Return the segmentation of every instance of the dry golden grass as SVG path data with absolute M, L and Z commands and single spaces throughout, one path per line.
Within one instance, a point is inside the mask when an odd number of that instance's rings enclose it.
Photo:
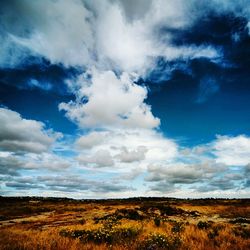
M 41 200 L 31 202 L 27 200 L 11 200 L 5 199 L 0 209 L 0 250 L 52 250 L 103 249 L 126 250 L 157 249 L 214 250 L 241 250 L 250 249 L 250 203 L 247 199 L 243 201 L 231 200 L 208 200 L 206 205 L 206 201 L 157 200 L 121 201 L 100 201 L 86 202 L 63 200 L 59 201 Z

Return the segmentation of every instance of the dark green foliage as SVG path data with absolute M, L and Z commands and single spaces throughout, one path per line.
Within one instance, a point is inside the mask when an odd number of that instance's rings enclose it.
M 0 221 L 8 220 L 8 218 L 9 217 L 5 216 L 0 215 Z
M 245 239 L 250 239 L 250 232 L 249 228 L 241 227 L 235 227 L 233 230 L 233 232 L 235 236 L 239 236 Z
M 182 222 L 175 222 L 172 228 L 172 232 L 175 233 L 179 233 L 183 231 L 185 227 L 184 228 L 184 223 Z
M 213 239 L 218 236 L 219 236 L 219 232 L 223 229 L 224 229 L 225 226 L 223 225 L 217 225 L 213 227 L 212 227 L 208 233 L 208 237 L 211 239 Z
M 198 211 L 191 211 L 190 210 L 189 215 L 193 217 L 197 217 L 201 215 L 200 214 Z
M 86 224 L 86 220 L 83 218 L 79 220 L 79 223 L 82 225 Z
M 118 209 L 114 212 L 116 213 L 109 214 L 102 217 L 94 217 L 93 219 L 95 223 L 96 224 L 100 222 L 100 221 L 104 223 L 107 221 L 112 221 L 113 223 L 117 222 L 122 219 L 137 220 L 143 220 L 145 217 L 139 213 L 136 209 Z
M 125 228 L 115 228 L 111 229 L 109 228 L 103 227 L 98 229 L 92 230 L 75 230 L 71 231 L 63 230 L 60 231 L 60 235 L 65 237 L 78 238 L 83 242 L 93 242 L 97 244 L 103 243 L 107 243 L 111 244 L 118 243 L 125 241 L 128 243 L 132 240 L 136 238 L 139 233 L 138 229 L 133 227 Z
M 197 225 L 198 228 L 201 229 L 207 229 L 211 226 L 210 225 L 208 222 L 204 221 L 199 221 Z
M 237 218 L 236 218 L 232 220 L 229 221 L 230 223 L 235 224 L 250 224 L 250 220 L 246 218 L 239 217 Z
M 180 238 L 176 236 L 167 236 L 163 234 L 155 233 L 154 234 L 150 234 L 144 241 L 140 243 L 137 249 L 140 250 L 175 250 L 180 248 L 181 242 Z
M 154 222 L 155 226 L 159 227 L 161 223 L 161 219 L 159 217 L 155 217 L 157 218 L 154 218 Z
M 132 220 L 142 220 L 144 217 L 135 209 L 117 209 L 115 213 L 117 217 L 117 218 L 121 219 L 124 218 Z
M 159 211 L 161 215 L 162 216 L 166 216 L 181 215 L 187 213 L 183 210 L 169 205 L 163 204 L 155 204 L 149 203 L 151 204 L 143 204 L 140 208 L 140 210 L 148 214 L 156 212 L 154 211 Z

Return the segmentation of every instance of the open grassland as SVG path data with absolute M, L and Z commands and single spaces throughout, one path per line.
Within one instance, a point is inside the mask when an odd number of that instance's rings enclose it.
M 120 200 L 80 200 L 45 198 L 8 198 L 0 197 L 0 249 L 11 250 L 32 250 L 36 249 L 43 250 L 108 249 L 148 250 L 169 249 L 183 249 L 187 250 L 202 249 L 224 249 L 241 250 L 250 249 L 250 199 L 238 200 L 209 199 L 195 200 L 187 200 L 156 198 L 140 198 Z

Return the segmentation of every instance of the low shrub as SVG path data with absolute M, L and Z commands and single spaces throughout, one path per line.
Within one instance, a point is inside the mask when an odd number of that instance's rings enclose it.
M 81 240 L 83 242 L 92 242 L 97 244 L 104 243 L 112 244 L 122 242 L 124 241 L 129 242 L 134 239 L 136 238 L 140 231 L 138 228 L 134 227 L 127 227 L 129 228 L 123 227 L 115 227 L 112 229 L 104 227 L 101 228 L 93 230 L 77 230 L 69 231 L 65 230 L 65 229 L 60 231 L 60 235 L 66 237 L 77 238 Z
M 83 218 L 79 220 L 79 223 L 82 225 L 86 224 L 86 220 Z
M 180 245 L 181 245 L 181 241 L 179 237 L 173 235 L 169 236 L 167 236 L 164 234 L 156 233 L 152 233 L 154 234 L 151 234 L 138 245 L 137 249 L 140 250 L 174 250 L 179 249 Z
M 181 209 L 171 206 L 165 205 L 158 205 L 157 208 L 159 209 L 161 216 L 170 216 L 183 214 L 185 211 Z
M 176 233 L 180 233 L 180 232 L 184 231 L 185 227 L 184 228 L 184 223 L 182 222 L 175 222 L 172 228 L 172 232 Z
M 234 227 L 232 231 L 234 235 L 238 237 L 238 236 L 244 239 L 250 239 L 250 232 L 249 228 L 241 227 Z
M 200 229 L 207 229 L 211 226 L 210 225 L 208 222 L 204 221 L 200 221 L 197 223 L 197 227 Z
M 230 223 L 235 224 L 250 224 L 250 220 L 246 218 L 241 217 L 237 217 L 239 218 L 236 218 L 232 220 L 229 221 Z
M 218 224 L 210 228 L 207 234 L 209 239 L 214 239 L 219 236 L 219 232 L 226 227 L 224 226 L 226 225 Z
M 116 217 L 120 219 L 124 218 L 132 220 L 141 220 L 145 217 L 141 215 L 137 210 L 133 209 L 117 209 L 115 213 Z
M 154 222 L 155 226 L 159 227 L 161 223 L 161 219 L 159 217 L 155 217 L 157 218 L 154 218 Z

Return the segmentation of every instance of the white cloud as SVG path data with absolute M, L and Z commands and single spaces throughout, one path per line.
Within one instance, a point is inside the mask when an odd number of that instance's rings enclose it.
M 152 40 L 147 35 L 147 26 L 142 20 L 138 20 L 132 23 L 127 21 L 122 11 L 121 7 L 117 4 L 108 4 L 103 8 L 99 8 L 98 11 L 99 17 L 96 21 L 97 37 L 97 50 L 101 60 L 102 64 L 107 63 L 107 60 L 109 60 L 113 63 L 116 68 L 119 68 L 125 71 L 141 71 L 146 68 L 150 65 L 150 57 L 154 56 L 155 52 L 155 47 L 153 47 Z
M 46 170 L 59 171 L 64 170 L 71 167 L 72 166 L 72 162 L 70 162 L 67 158 L 63 157 L 61 157 L 53 153 L 46 153 L 36 154 L 28 153 L 30 154 L 26 154 L 24 158 L 26 163 L 19 167 L 22 167 L 26 169 L 41 170 L 48 169 Z
M 164 165 L 166 166 L 150 165 L 148 167 L 148 172 L 151 174 L 145 178 L 148 181 L 165 181 L 170 184 L 182 183 L 183 184 L 192 184 L 192 183 L 201 181 L 203 177 L 203 172 L 199 167 L 199 165 L 190 165 L 182 163 L 174 163 L 176 164 Z
M 89 63 L 91 60 L 91 55 L 88 50 L 93 48 L 94 42 L 90 25 L 87 19 L 91 19 L 91 14 L 84 6 L 80 0 L 63 0 L 53 1 L 49 0 L 39 1 L 35 1 L 23 0 L 22 2 L 18 1 L 14 1 L 14 4 L 6 4 L 5 10 L 8 15 L 2 15 L 2 21 L 5 25 L 6 31 L 6 40 L 11 41 L 10 46 L 14 47 L 15 45 L 20 47 L 21 52 L 22 48 L 26 48 L 34 55 L 40 55 L 48 59 L 53 63 L 62 63 L 67 66 L 82 65 Z M 9 57 L 13 59 L 13 56 L 10 51 Z
M 112 127 L 141 128 L 153 128 L 159 126 L 160 120 L 152 115 L 150 106 L 144 103 L 147 96 L 147 89 L 144 87 L 133 83 L 130 75 L 123 73 L 120 78 L 118 77 L 111 71 L 100 72 L 93 69 L 91 83 L 87 84 L 80 76 L 79 81 L 80 89 L 76 92 L 77 98 L 76 102 L 62 103 L 59 106 L 59 110 L 66 110 L 66 116 L 71 120 L 77 123 L 81 128 L 92 127 L 107 128 Z
M 99 167 L 102 167 L 113 166 L 114 162 L 110 153 L 108 150 L 100 149 L 101 150 L 97 150 L 94 154 L 89 156 L 83 155 L 83 154 L 77 157 L 77 160 L 80 162 L 78 163 L 89 165 L 91 166 L 92 165 Z
M 0 175 L 11 175 L 13 176 L 18 175 L 18 171 L 20 167 L 24 162 L 19 158 L 21 157 L 16 157 L 14 156 L 10 153 L 6 154 L 2 152 L 1 151 L 0 160 Z
M 19 113 L 5 108 L 0 108 L 0 148 L 1 150 L 17 152 L 31 152 L 38 153 L 49 150 L 50 147 L 55 141 L 61 135 L 50 130 L 45 130 L 45 125 L 41 122 L 37 122 L 39 121 L 25 119 L 21 117 Z
M 126 147 L 122 147 L 121 150 L 121 152 L 117 155 L 115 156 L 122 162 L 126 162 L 128 163 L 136 161 L 141 161 L 145 159 L 145 153 L 147 152 L 147 148 L 144 146 L 138 146 L 136 150 L 133 150 L 129 151 Z
M 247 165 L 250 161 L 250 138 L 244 135 L 240 135 L 235 137 L 225 136 L 218 136 L 216 141 L 214 143 L 213 148 L 213 152 L 216 157 L 216 162 L 218 163 L 222 163 L 231 166 L 235 165 L 238 166 L 242 166 Z
M 79 153 L 78 159 L 80 163 L 91 163 L 98 167 L 114 165 L 116 173 L 120 173 L 129 169 L 133 169 L 135 163 L 139 167 L 145 170 L 147 165 L 157 162 L 170 162 L 174 160 L 178 153 L 178 145 L 173 141 L 164 137 L 159 133 L 153 130 L 145 130 L 141 129 L 135 130 L 129 130 L 121 129 L 119 130 L 106 131 L 105 134 L 102 132 L 93 132 L 88 135 L 83 136 L 76 142 Z M 93 133 L 96 137 L 98 133 L 103 137 L 103 140 L 88 148 L 84 144 L 82 148 L 78 141 L 85 141 L 85 138 L 91 138 Z
M 136 72 L 142 75 L 147 74 L 147 71 L 154 66 L 155 59 L 159 57 L 165 57 L 166 60 L 172 60 L 180 58 L 185 59 L 189 58 L 202 57 L 215 58 L 220 56 L 220 52 L 215 48 L 206 45 L 196 46 L 174 46 L 171 42 L 172 34 L 165 29 L 164 34 L 161 34 L 161 28 L 175 29 L 176 28 L 182 29 L 191 24 L 196 19 L 197 15 L 187 15 L 192 11 L 193 3 L 187 4 L 183 1 L 173 1 L 152 1 L 152 3 L 140 3 L 145 10 L 144 14 L 139 10 L 131 16 L 131 12 L 128 7 L 128 3 L 122 1 L 122 5 L 117 4 L 114 0 L 110 5 L 108 2 L 103 3 L 101 8 L 98 1 L 98 8 L 96 2 L 92 3 L 92 7 L 98 12 L 95 24 L 96 31 L 96 47 L 99 57 L 99 64 L 129 72 Z M 132 3 L 132 6 L 138 7 L 138 3 Z
M 76 144 L 77 148 L 84 149 L 89 149 L 96 145 L 97 145 L 103 142 L 107 133 L 108 132 L 95 132 L 94 130 L 94 132 L 84 135 L 86 136 L 81 136 L 78 140 L 77 138 Z
M 172 60 L 180 57 L 184 58 L 205 56 L 206 57 L 218 57 L 216 49 L 204 45 L 200 46 L 175 46 L 170 42 L 172 33 L 165 31 L 164 35 L 159 37 L 161 28 L 184 28 L 193 23 L 200 14 L 194 14 L 198 4 L 195 0 L 188 4 L 182 0 L 165 2 L 161 0 L 153 1 L 138 1 L 129 3 L 125 1 L 99 1 L 61 0 L 55 1 L 51 0 L 35 1 L 24 0 L 21 2 L 17 0 L 11 3 L 4 3 L 4 14 L 0 18 L 4 35 L 0 41 L 5 50 L 1 50 L 0 65 L 4 67 L 12 67 L 23 63 L 29 55 L 45 57 L 52 63 L 61 63 L 67 66 L 86 66 L 95 65 L 103 70 L 116 69 L 123 71 L 145 74 L 154 64 L 155 59 L 160 56 Z M 200 12 L 205 8 L 200 8 Z
M 49 171 L 58 172 L 65 171 L 76 165 L 73 161 L 68 159 L 65 157 L 59 156 L 53 153 L 43 152 L 38 154 L 34 153 L 16 154 L 12 152 L 0 152 L 0 175 L 11 176 L 18 176 L 23 170 L 28 171 L 33 171 L 33 174 L 38 173 L 42 171 Z

